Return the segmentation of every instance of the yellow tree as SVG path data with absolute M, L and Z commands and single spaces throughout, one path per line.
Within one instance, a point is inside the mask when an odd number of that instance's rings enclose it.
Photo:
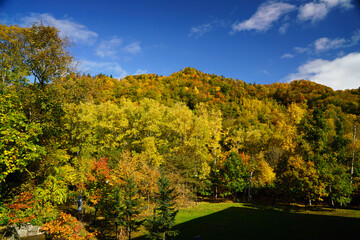
M 65 114 L 64 118 L 66 131 L 69 133 L 69 141 L 72 148 L 72 152 L 90 159 L 97 156 L 108 156 L 112 152 L 116 152 L 120 151 L 120 147 L 125 144 L 123 140 L 128 123 L 124 110 L 113 103 L 108 101 L 97 105 L 92 103 L 68 104 L 65 105 Z
M 160 174 L 157 168 L 152 167 L 147 164 L 144 160 L 137 156 L 132 154 L 128 151 L 125 151 L 116 159 L 112 161 L 113 169 L 111 175 L 110 174 L 111 179 L 110 184 L 118 185 L 116 184 L 124 185 L 126 181 L 125 179 L 132 177 L 134 182 L 136 183 L 140 191 L 141 195 L 147 198 L 149 205 L 152 194 L 157 190 L 156 182 Z
M 322 197 L 325 196 L 325 184 L 321 180 L 319 171 L 315 168 L 315 164 L 310 161 L 304 161 L 301 156 L 297 155 L 289 157 L 286 162 L 286 166 L 278 176 L 277 180 L 278 180 L 280 188 L 289 200 L 299 200 L 304 201 L 307 206 L 308 203 L 310 206 L 313 200 L 322 200 Z
M 127 101 L 120 102 L 122 108 L 124 108 L 129 125 L 125 133 L 126 135 L 124 140 L 129 144 L 125 147 L 129 150 L 134 152 L 147 162 L 150 165 L 158 167 L 164 162 L 164 154 L 160 149 L 167 144 L 164 134 L 164 126 L 165 122 L 164 118 L 169 108 L 151 99 L 142 99 L 138 104 Z
M 68 39 L 61 37 L 57 28 L 40 24 L 35 24 L 30 27 L 21 28 L 16 26 L 12 26 L 0 25 L 1 39 L 1 59 L 0 63 L 2 67 L 3 71 L 1 71 L 3 81 L 9 79 L 11 71 L 12 72 L 20 73 L 18 80 L 20 80 L 24 77 L 32 75 L 35 79 L 35 83 L 39 84 L 40 88 L 44 88 L 47 83 L 68 73 L 73 59 L 67 49 L 70 45 Z
M 23 47 L 23 35 L 24 29 L 17 26 L 8 26 L 0 24 L 0 60 L 0 69 L 1 79 L 3 84 L 14 84 L 25 83 L 26 81 L 25 77 L 30 74 L 29 69 L 25 67 L 22 57 Z
M 166 120 L 166 124 L 164 129 L 165 137 L 168 143 L 168 152 L 166 156 L 167 161 L 165 163 L 166 168 L 175 170 L 178 172 L 189 182 L 195 183 L 197 178 L 203 179 L 207 177 L 210 171 L 209 165 L 214 161 L 214 157 L 220 158 L 221 155 L 219 142 L 221 134 L 221 117 L 220 112 L 216 111 L 213 112 L 206 109 L 205 106 L 199 106 L 195 112 L 191 111 L 188 107 L 183 104 L 177 104 L 170 108 Z

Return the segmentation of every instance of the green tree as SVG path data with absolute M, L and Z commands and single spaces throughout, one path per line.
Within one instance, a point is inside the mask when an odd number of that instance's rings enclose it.
M 346 164 L 347 156 L 347 147 L 350 145 L 351 141 L 350 139 L 346 139 L 344 135 L 345 134 L 344 129 L 342 122 L 342 120 L 336 117 L 335 122 L 335 127 L 336 135 L 333 140 L 330 146 L 337 159 L 337 162 L 341 164 Z
M 299 126 L 299 129 L 301 133 L 300 143 L 300 152 L 305 160 L 313 162 L 315 168 L 318 172 L 320 177 L 319 179 L 326 187 L 326 193 L 333 207 L 335 202 L 341 205 L 345 205 L 349 203 L 351 199 L 350 196 L 352 192 L 349 167 L 347 163 L 347 157 L 346 153 L 347 147 L 350 141 L 344 137 L 344 130 L 340 114 L 336 114 L 335 116 L 326 118 L 325 113 L 322 109 L 316 108 L 308 118 L 303 120 Z M 330 107 L 328 112 L 332 113 Z
M 249 175 L 242 159 L 241 160 L 239 156 L 236 152 L 231 152 L 227 158 L 225 164 L 224 162 L 224 167 L 221 172 L 221 174 L 223 178 L 223 185 L 226 191 L 222 194 L 225 195 L 233 195 L 234 201 L 236 201 L 236 197 L 238 192 L 242 192 L 248 185 L 248 181 L 247 180 L 249 176 Z
M 104 212 L 106 217 L 111 220 L 115 223 L 115 227 L 116 239 L 122 239 L 124 236 L 123 222 L 123 217 L 122 215 L 125 208 L 125 206 L 123 196 L 123 191 L 120 185 L 116 184 L 112 189 L 107 198 L 107 203 L 105 207 L 104 208 Z M 120 229 L 119 227 L 120 224 Z
M 42 132 L 40 124 L 32 122 L 28 122 L 26 116 L 21 110 L 23 106 L 22 105 L 18 95 L 13 92 L 9 91 L 0 95 L 0 188 L 1 192 L 0 197 L 4 197 L 8 193 L 19 187 L 17 184 L 23 183 L 25 181 L 10 181 L 6 179 L 11 175 L 27 172 L 26 176 L 21 177 L 27 180 L 30 175 L 31 177 L 30 169 L 30 165 L 40 159 L 45 152 L 45 148 L 39 145 L 39 136 Z
M 167 237 L 172 237 L 177 235 L 177 231 L 174 231 L 173 228 L 175 224 L 175 217 L 178 211 L 174 209 L 176 195 L 174 193 L 175 189 L 171 187 L 171 182 L 166 176 L 162 175 L 158 181 L 158 185 L 159 191 L 155 193 L 155 198 L 156 206 L 154 210 L 154 214 L 152 219 L 147 219 L 146 226 L 148 233 L 147 238 L 154 240 L 161 240 L 170 239 Z
M 118 192 L 119 199 L 118 197 L 119 202 L 117 203 L 116 208 L 117 215 L 115 219 L 116 223 L 120 226 L 124 228 L 128 236 L 128 239 L 130 240 L 132 232 L 137 230 L 143 221 L 138 220 L 138 216 L 142 211 L 141 203 L 142 205 L 142 197 L 138 194 L 139 190 L 132 176 L 125 178 L 126 182 L 122 189 L 122 193 Z
M 335 207 L 335 204 L 339 204 L 341 206 L 345 206 L 350 203 L 351 199 L 351 196 L 353 189 L 351 185 L 350 179 L 350 175 L 346 167 L 339 164 L 333 164 L 326 170 L 330 172 L 325 175 L 327 177 L 326 182 L 326 188 L 331 206 Z

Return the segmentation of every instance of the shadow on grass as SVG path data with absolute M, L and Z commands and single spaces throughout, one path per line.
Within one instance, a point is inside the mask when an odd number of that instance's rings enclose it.
M 256 208 L 260 210 L 280 210 L 288 213 L 293 212 L 304 212 L 304 205 L 294 204 L 290 205 L 286 203 L 282 204 L 274 204 L 254 203 L 244 203 L 243 206 L 251 208 Z M 330 212 L 335 211 L 335 207 L 334 209 L 329 208 L 328 206 L 322 205 L 311 205 L 313 206 L 308 206 L 305 208 L 309 211 L 314 212 Z
M 287 212 L 264 208 L 231 207 L 224 210 L 177 225 L 176 227 L 179 231 L 179 235 L 174 239 L 189 240 L 193 240 L 195 236 L 201 236 L 201 240 L 212 240 L 265 239 L 302 239 L 300 240 L 317 239 L 360 239 L 360 218 L 351 218 L 345 217 L 303 214 Z M 138 237 L 137 240 L 145 239 L 145 237 Z

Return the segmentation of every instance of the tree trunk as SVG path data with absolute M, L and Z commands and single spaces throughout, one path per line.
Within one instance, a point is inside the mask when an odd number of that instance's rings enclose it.
M 98 208 L 96 206 L 95 211 L 93 221 L 94 223 L 96 219 L 96 216 Z
M 353 150 L 352 154 L 351 169 L 351 173 L 350 184 L 352 185 L 353 176 L 354 170 L 354 166 L 355 154 L 355 150 L 354 148 Z M 353 144 L 355 149 L 356 138 L 356 125 L 354 125 L 353 141 Z
M 128 239 L 131 240 L 131 224 L 128 228 Z
M 124 235 L 123 228 L 121 228 L 120 231 L 119 235 L 119 239 L 122 239 Z
M 252 182 L 253 170 L 251 170 L 250 177 L 249 187 L 248 192 L 248 201 L 251 201 L 252 195 L 251 197 L 251 192 Z

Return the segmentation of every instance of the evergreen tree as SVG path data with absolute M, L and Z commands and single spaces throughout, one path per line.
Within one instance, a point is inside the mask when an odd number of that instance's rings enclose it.
M 123 191 L 120 185 L 116 185 L 112 190 L 108 196 L 107 203 L 104 208 L 104 213 L 106 217 L 106 218 L 111 220 L 115 223 L 115 227 L 116 239 L 120 239 L 123 235 L 123 228 L 119 228 L 119 222 L 121 222 L 122 218 L 122 212 L 125 208 L 123 198 Z
M 125 228 L 129 240 L 131 239 L 131 233 L 136 230 L 143 223 L 136 218 L 142 211 L 141 205 L 142 201 L 139 194 L 139 190 L 132 176 L 129 177 L 125 178 L 126 182 L 122 192 L 118 192 L 118 202 L 115 207 L 116 213 L 115 221 L 118 226 Z
M 169 179 L 163 175 L 159 179 L 158 184 L 159 192 L 155 193 L 155 198 L 156 206 L 154 210 L 154 214 L 152 219 L 147 219 L 146 227 L 149 232 L 147 236 L 149 239 L 156 240 L 160 240 L 160 239 L 164 240 L 168 237 L 172 237 L 177 235 L 177 231 L 171 230 L 175 224 L 175 217 L 178 211 L 174 209 L 176 195 L 174 195 L 174 188 L 171 188 L 170 184 L 171 184 Z

